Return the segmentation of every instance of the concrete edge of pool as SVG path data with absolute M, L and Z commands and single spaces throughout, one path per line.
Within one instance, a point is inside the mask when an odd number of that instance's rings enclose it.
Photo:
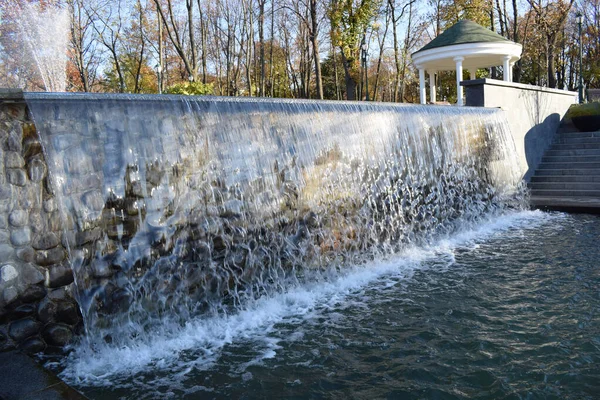
M 47 370 L 31 357 L 19 351 L 13 350 L 14 351 L 0 352 L 0 400 L 34 399 L 47 400 L 85 400 L 88 398 L 64 382 L 53 373 Z

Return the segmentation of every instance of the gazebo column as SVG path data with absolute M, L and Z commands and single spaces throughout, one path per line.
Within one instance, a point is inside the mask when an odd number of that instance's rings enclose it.
M 462 80 L 463 68 L 462 62 L 464 61 L 464 57 L 454 57 L 453 60 L 455 61 L 456 65 L 456 72 L 457 94 L 457 105 L 459 106 L 463 106 L 463 89 L 461 85 L 460 84 Z
M 503 71 L 504 69 L 503 76 L 503 80 L 508 82 L 509 80 L 510 82 L 510 61 L 511 57 L 509 56 L 504 56 L 503 59 Z
M 515 62 L 511 62 L 509 68 L 509 81 L 512 82 L 513 80 L 513 68 L 515 64 Z
M 436 81 L 435 77 L 436 71 L 428 71 L 429 75 L 430 93 L 430 102 L 435 104 L 436 100 Z
M 422 68 L 418 67 L 419 73 L 420 94 L 420 104 L 426 104 L 426 97 L 425 76 L 425 70 Z
M 471 68 L 473 69 L 469 69 L 470 76 L 470 80 L 475 80 L 476 78 L 476 73 L 477 69 L 475 68 Z

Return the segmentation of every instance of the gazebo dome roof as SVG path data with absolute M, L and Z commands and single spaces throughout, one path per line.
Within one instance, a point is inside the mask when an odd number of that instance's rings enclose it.
M 460 21 L 449 28 L 426 45 L 414 53 L 415 54 L 426 50 L 460 44 L 490 42 L 505 42 L 512 43 L 512 42 L 492 31 L 472 21 L 464 19 Z
M 462 59 L 464 68 L 470 69 L 485 68 L 494 66 L 503 65 L 505 58 L 510 63 L 514 63 L 520 58 L 522 51 L 522 46 L 507 39 L 469 20 L 462 20 L 455 24 L 419 50 L 411 54 L 413 61 L 419 69 L 438 71 L 455 70 L 457 59 Z

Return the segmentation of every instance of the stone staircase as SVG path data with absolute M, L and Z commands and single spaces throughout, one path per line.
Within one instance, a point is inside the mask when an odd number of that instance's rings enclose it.
M 560 129 L 555 138 L 554 142 L 546 152 L 528 185 L 531 191 L 531 205 L 536 208 L 556 210 L 600 213 L 600 131 L 592 132 L 581 132 L 567 131 Z

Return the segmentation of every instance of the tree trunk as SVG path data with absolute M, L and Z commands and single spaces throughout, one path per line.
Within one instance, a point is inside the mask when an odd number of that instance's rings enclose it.
M 315 69 L 316 85 L 317 95 L 319 99 L 324 99 L 320 60 L 318 38 L 318 30 L 317 7 L 317 0 L 310 0 L 310 11 L 311 21 L 310 38 L 312 43 L 314 59 Z
M 259 57 L 260 69 L 259 96 L 262 97 L 265 95 L 265 61 L 264 38 L 264 12 L 265 4 L 266 0 L 259 0 L 259 33 L 260 55 Z
M 379 52 L 376 70 L 375 85 L 373 95 L 373 101 L 377 101 L 378 90 L 379 86 L 381 65 L 382 63 L 382 58 L 384 51 L 384 46 L 387 35 L 389 25 L 390 17 L 390 13 L 389 2 L 385 12 L 385 28 L 383 36 L 379 42 Z
M 518 11 L 517 0 L 512 0 L 513 14 L 513 36 L 512 41 L 519 43 L 518 30 Z M 521 70 L 521 58 L 515 65 L 513 73 L 513 78 L 514 82 L 520 82 Z
M 399 52 L 397 32 L 397 21 L 395 13 L 395 6 L 393 2 L 395 0 L 387 0 L 391 10 L 391 17 L 393 32 L 394 57 L 395 69 L 393 99 L 394 102 L 398 102 L 401 69 L 399 57 Z
M 190 43 L 191 56 L 191 60 L 192 74 L 191 72 L 192 81 L 196 81 L 197 77 L 197 61 L 196 48 L 194 34 L 193 4 L 193 0 L 186 0 L 186 5 L 188 17 L 188 31 Z
M 356 82 L 350 73 L 350 67 L 349 62 L 344 52 L 343 48 L 340 48 L 345 75 L 346 92 L 347 100 L 356 100 L 356 91 L 357 87 Z

